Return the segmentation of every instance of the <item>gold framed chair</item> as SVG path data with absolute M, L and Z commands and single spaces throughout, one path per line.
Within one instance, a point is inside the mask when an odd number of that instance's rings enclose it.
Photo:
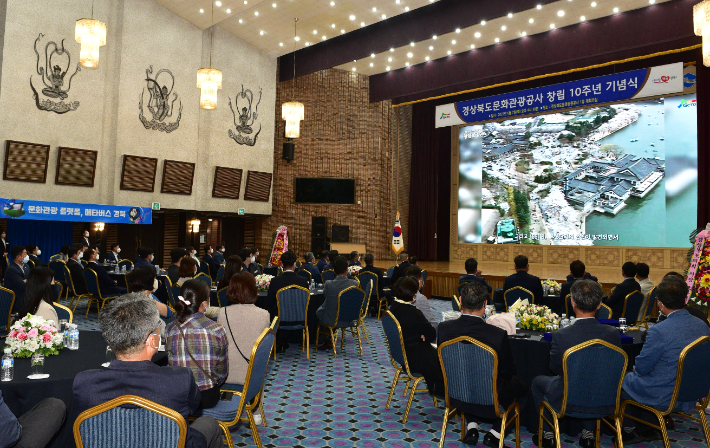
M 571 305 L 571 294 L 567 294 L 564 299 L 564 303 L 566 316 L 570 317 Z
M 636 323 L 639 327 L 643 325 L 648 331 L 648 325 L 656 299 L 656 286 L 655 286 L 649 290 L 648 296 L 646 301 L 646 305 L 643 309 L 642 319 Z
M 602 303 L 600 307 L 597 311 L 595 317 L 595 318 L 600 319 L 611 319 L 612 313 L 612 311 L 610 307 L 605 304 Z
M 329 334 L 332 342 L 334 356 L 337 357 L 336 345 L 337 341 L 337 330 L 341 329 L 341 350 L 344 350 L 344 340 L 346 328 L 350 329 L 353 336 L 357 336 L 357 339 L 360 355 L 364 354 L 363 353 L 359 330 L 358 326 L 360 313 L 365 297 L 365 292 L 356 286 L 351 286 L 342 290 L 338 295 L 337 307 L 335 317 L 335 321 L 332 326 L 321 323 L 318 324 L 316 337 L 315 350 L 318 351 L 318 342 L 320 334 Z M 343 296 L 347 296 L 345 302 L 343 302 Z M 328 330 L 322 332 L 321 328 Z
M 458 412 L 460 416 L 462 441 L 466 433 L 465 415 L 451 405 L 451 398 L 464 402 L 491 406 L 496 416 L 502 419 L 500 434 L 500 448 L 504 447 L 505 431 L 511 424 L 515 423 L 516 437 L 516 447 L 520 448 L 520 410 L 518 401 L 514 401 L 507 409 L 503 409 L 498 400 L 497 384 L 498 368 L 498 357 L 495 350 L 471 337 L 461 336 L 439 344 L 437 351 L 443 375 L 445 388 L 445 409 L 439 446 L 443 448 L 444 444 L 448 419 Z M 447 375 L 447 371 L 452 372 L 467 372 L 471 375 Z
M 309 360 L 309 348 L 308 309 L 311 296 L 309 290 L 303 287 L 295 285 L 291 285 L 278 290 L 276 295 L 278 322 L 293 322 L 295 325 L 284 326 L 283 330 L 302 330 L 302 351 L 305 351 Z
M 295 273 L 298 275 L 306 279 L 308 281 L 309 285 L 313 279 L 311 272 L 306 269 L 302 267 Z
M 674 389 L 671 400 L 667 409 L 659 409 L 630 400 L 624 400 L 621 404 L 621 416 L 633 420 L 661 431 L 665 448 L 671 447 L 664 418 L 674 412 L 677 402 L 696 402 L 695 409 L 699 414 L 699 419 L 686 414 L 684 415 L 696 421 L 700 422 L 706 439 L 706 443 L 710 446 L 710 432 L 705 411 L 710 400 L 710 377 L 707 373 L 707 360 L 710 356 L 710 337 L 704 336 L 697 339 L 685 347 L 681 352 L 679 357 Z M 647 411 L 655 415 L 660 425 L 655 425 L 625 413 L 626 406 L 633 406 Z
M 388 410 L 396 387 L 400 380 L 404 380 L 405 389 L 404 396 L 406 396 L 408 391 L 410 392 L 406 408 L 403 416 L 402 423 L 406 424 L 411 406 L 415 393 L 428 393 L 428 389 L 417 389 L 418 384 L 425 379 L 423 376 L 411 372 L 408 364 L 401 327 L 398 321 L 390 311 L 386 311 L 381 321 L 387 344 L 391 362 L 396 371 L 391 385 L 386 407 Z M 436 396 L 432 396 L 434 405 L 438 406 Z M 411 382 L 411 391 L 409 390 Z
M 63 266 L 65 274 L 65 279 L 67 286 L 67 290 L 66 297 L 68 300 L 70 292 L 72 294 L 72 298 L 69 302 L 69 306 L 74 314 L 76 312 L 76 308 L 80 300 L 84 299 L 87 300 L 87 312 L 86 316 L 88 317 L 88 311 L 90 307 L 91 303 L 96 302 L 98 308 L 98 303 L 97 299 L 93 297 L 90 293 L 80 294 L 77 293 L 71 273 L 69 269 L 66 264 Z M 84 280 L 85 284 L 86 282 L 85 278 Z
M 528 299 L 529 304 L 534 304 L 534 295 L 528 290 L 520 286 L 516 286 L 509 289 L 504 292 L 504 302 L 507 312 L 509 305 L 508 300 L 508 294 L 511 294 L 511 301 L 510 306 L 514 303 L 519 299 L 523 300 Z
M 211 288 L 213 283 L 211 278 L 209 275 L 202 272 L 198 272 L 193 278 L 194 279 L 199 280 L 204 282 Z
M 67 319 L 68 324 L 73 322 L 73 312 L 67 307 L 56 302 L 51 305 L 55 308 L 55 311 L 57 311 L 58 317 L 60 319 L 62 319 L 62 315 L 61 317 L 60 314 L 67 314 L 68 318 Z
M 0 287 L 0 334 L 3 338 L 8 333 L 9 333 L 12 320 L 12 311 L 15 301 L 15 293 L 8 288 Z
M 84 276 L 90 295 L 96 300 L 97 306 L 97 313 L 101 311 L 99 310 L 104 306 L 106 302 L 119 296 L 118 294 L 111 295 L 105 296 L 101 293 L 97 274 L 94 270 L 90 268 L 86 268 L 84 271 Z M 91 301 L 87 307 L 86 318 L 88 315 Z
M 182 415 L 171 409 L 141 397 L 133 395 L 124 395 L 84 411 L 77 418 L 73 426 L 73 433 L 77 448 L 84 448 L 85 444 L 89 447 L 106 446 L 106 441 L 116 441 L 122 439 L 129 439 L 137 446 L 149 446 L 155 448 L 184 447 L 187 434 L 187 424 Z M 165 424 L 164 419 L 170 420 L 170 424 L 177 433 L 167 434 L 163 431 L 149 430 L 148 426 L 152 424 L 164 428 Z M 120 407 L 127 404 L 138 407 L 129 409 Z
M 371 277 L 369 283 L 365 290 L 365 298 L 358 322 L 364 336 L 365 342 L 370 343 L 369 335 L 367 331 L 366 326 L 364 321 L 368 313 L 370 300 L 372 296 L 373 290 L 373 281 Z M 372 275 L 372 276 L 376 285 L 377 280 L 376 276 Z M 366 281 L 369 277 L 364 277 Z
M 453 295 L 452 302 L 452 310 L 455 311 L 461 311 L 461 305 L 460 298 L 455 295 Z
M 624 304 L 621 315 L 617 317 L 626 317 L 628 326 L 636 325 L 639 314 L 643 303 L 644 297 L 640 290 L 635 290 L 625 296 L 624 300 Z

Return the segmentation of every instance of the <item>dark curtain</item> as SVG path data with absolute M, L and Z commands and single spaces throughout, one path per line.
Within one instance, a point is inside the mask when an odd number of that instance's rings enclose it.
M 450 199 L 451 143 L 451 128 L 435 129 L 435 105 L 431 102 L 414 104 L 412 114 L 412 151 L 410 181 L 410 203 L 408 233 L 409 247 L 406 248 L 408 252 L 422 260 L 438 260 L 447 261 L 449 257 Z
M 7 238 L 11 248 L 16 245 L 36 244 L 42 252 L 39 258 L 45 263 L 49 263 L 49 257 L 59 253 L 63 245 L 72 243 L 72 222 L 52 221 L 40 221 L 8 219 L 7 224 Z
M 710 220 L 710 210 L 708 206 L 710 199 L 710 179 L 707 174 L 710 173 L 710 126 L 708 126 L 710 119 L 710 68 L 703 66 L 702 61 L 702 51 L 699 47 L 696 51 L 697 97 L 698 102 L 697 111 L 697 120 L 698 124 L 697 128 L 698 172 L 698 187 L 697 198 L 698 202 L 697 213 L 697 228 L 704 228 Z

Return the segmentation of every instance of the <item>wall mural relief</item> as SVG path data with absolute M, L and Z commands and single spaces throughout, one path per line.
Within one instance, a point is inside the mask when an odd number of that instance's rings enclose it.
M 231 98 L 229 103 L 234 119 L 234 125 L 236 129 L 236 133 L 230 128 L 227 135 L 240 145 L 254 146 L 261 130 L 261 122 L 253 137 L 250 136 L 254 131 L 254 125 L 258 117 L 258 108 L 261 98 L 263 89 L 259 88 L 259 96 L 252 113 L 252 108 L 254 97 L 253 92 L 249 89 L 245 90 L 242 84 L 242 90 L 235 97 L 233 108 Z M 235 113 L 234 107 L 236 107 L 237 113 Z
M 173 91 L 175 83 L 175 78 L 171 71 L 167 69 L 160 69 L 152 79 L 153 68 L 152 64 L 146 71 L 146 86 L 141 93 L 139 97 L 139 118 L 146 130 L 155 130 L 168 133 L 178 129 L 182 111 L 182 103 L 180 99 L 177 118 L 174 122 L 164 121 L 172 117 L 174 110 L 174 104 L 178 99 L 178 94 Z M 143 100 L 146 88 L 148 90 L 149 96 L 147 108 L 153 119 L 149 121 L 144 115 Z
M 37 72 L 45 86 L 41 91 L 42 95 L 51 99 L 41 98 L 30 77 L 30 84 L 36 105 L 39 110 L 54 112 L 58 114 L 63 114 L 77 109 L 80 105 L 79 101 L 64 102 L 68 97 L 72 79 L 81 69 L 78 62 L 74 71 L 68 78 L 64 90 L 65 78 L 71 67 L 71 56 L 68 50 L 64 48 L 64 38 L 59 46 L 53 41 L 47 42 L 44 51 L 44 60 L 41 64 L 41 58 L 37 46 L 44 34 L 40 33 L 34 43 L 34 50 L 37 56 Z M 52 99 L 59 99 L 60 101 L 53 101 Z

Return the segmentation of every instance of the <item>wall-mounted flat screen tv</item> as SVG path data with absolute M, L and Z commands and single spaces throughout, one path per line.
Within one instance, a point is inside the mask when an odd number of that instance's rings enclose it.
M 295 203 L 336 204 L 355 204 L 355 179 L 325 178 L 296 178 L 295 193 Z

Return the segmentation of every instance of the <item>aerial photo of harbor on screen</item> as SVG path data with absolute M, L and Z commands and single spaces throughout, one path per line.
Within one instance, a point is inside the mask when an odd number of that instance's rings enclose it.
M 696 226 L 697 198 L 697 147 L 696 100 L 693 94 L 518 118 L 459 128 L 459 242 L 505 244 L 609 245 L 627 246 L 688 247 L 688 235 Z

